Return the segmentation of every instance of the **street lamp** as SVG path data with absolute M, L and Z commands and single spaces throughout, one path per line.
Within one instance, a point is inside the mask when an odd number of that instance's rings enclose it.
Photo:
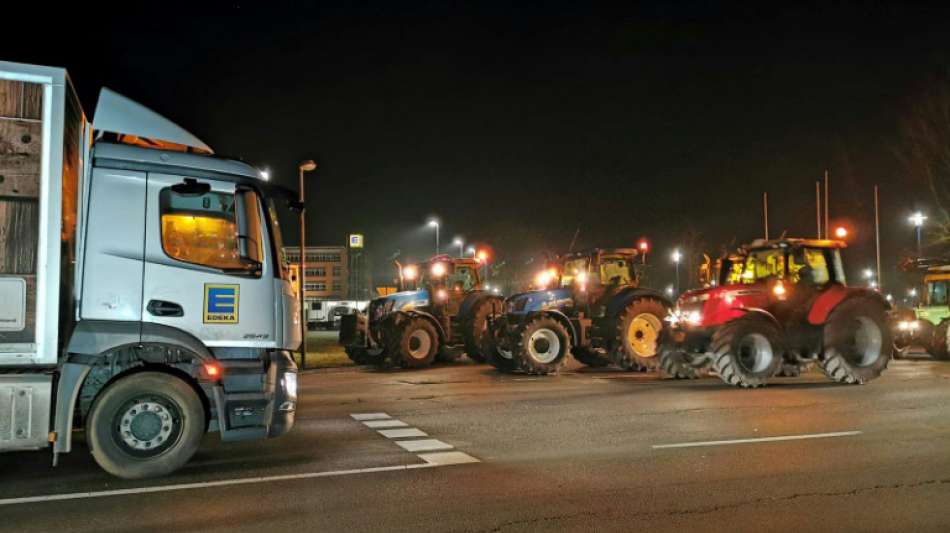
M 453 241 L 454 245 L 459 247 L 459 258 L 464 257 L 464 242 L 462 238 L 460 237 L 456 237 Z
M 439 234 L 440 224 L 438 220 L 434 219 L 430 219 L 428 222 L 428 226 L 435 228 L 436 245 L 435 250 L 435 255 L 439 255 L 440 251 L 439 240 Z
M 671 258 L 675 265 L 675 288 L 677 296 L 680 292 L 680 286 L 679 265 L 682 258 L 682 255 L 679 249 L 675 249 L 672 254 Z
M 915 226 L 916 232 L 917 250 L 918 258 L 922 256 L 921 233 L 921 229 L 924 223 L 928 217 L 920 212 L 916 212 L 909 217 L 908 221 Z
M 869 280 L 873 278 L 874 276 L 874 272 L 872 269 L 868 268 L 863 271 L 864 278 Z
M 317 164 L 312 160 L 304 160 L 299 165 L 299 192 L 300 214 L 300 245 L 299 272 L 298 276 L 300 287 L 300 306 L 301 340 L 301 369 L 305 369 L 306 365 L 307 343 L 307 327 L 305 293 L 305 282 L 306 278 L 305 269 L 305 239 L 306 217 L 305 200 L 304 173 L 312 171 L 317 168 Z
M 464 251 L 468 254 L 472 254 L 473 258 L 474 257 L 476 253 L 476 249 L 474 246 L 470 246 Z

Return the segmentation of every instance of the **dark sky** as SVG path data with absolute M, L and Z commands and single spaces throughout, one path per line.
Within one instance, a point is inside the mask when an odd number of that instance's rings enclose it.
M 894 155 L 898 113 L 915 92 L 950 64 L 947 9 L 868 2 L 749 8 L 737 3 L 673 2 L 674 6 L 637 4 L 628 11 L 601 11 L 536 2 L 515 9 L 504 4 L 455 2 L 355 4 L 299 9 L 271 2 L 225 6 L 214 12 L 191 9 L 63 13 L 49 28 L 60 40 L 36 39 L 31 25 L 4 31 L 3 59 L 67 67 L 91 116 L 99 86 L 108 86 L 152 108 L 197 134 L 218 151 L 271 169 L 277 180 L 296 188 L 296 162 L 314 157 L 321 167 L 309 176 L 310 243 L 342 244 L 348 231 L 362 231 L 381 271 L 394 250 L 418 260 L 431 251 L 433 235 L 423 224 L 431 214 L 441 217 L 443 244 L 459 233 L 471 241 L 491 243 L 499 257 L 515 265 L 544 250 L 564 250 L 579 227 L 578 247 L 632 245 L 640 235 L 649 235 L 656 249 L 654 285 L 670 283 L 668 251 L 696 232 L 708 250 L 761 236 L 761 193 L 770 193 L 772 234 L 814 235 L 814 182 L 828 168 L 832 178 L 832 219 L 849 221 L 857 230 L 848 265 L 852 275 L 873 263 L 872 184 L 882 186 L 885 265 L 914 244 L 905 216 L 916 207 L 927 209 L 925 190 L 905 177 Z

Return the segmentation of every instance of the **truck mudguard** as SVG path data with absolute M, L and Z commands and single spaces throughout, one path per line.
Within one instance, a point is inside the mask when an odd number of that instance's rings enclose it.
M 202 360 L 214 359 L 213 355 L 201 341 L 189 333 L 173 327 L 151 323 L 112 321 L 87 321 L 78 322 L 69 340 L 67 351 L 70 354 L 97 356 L 123 346 L 142 344 L 160 344 L 178 346 L 192 353 Z

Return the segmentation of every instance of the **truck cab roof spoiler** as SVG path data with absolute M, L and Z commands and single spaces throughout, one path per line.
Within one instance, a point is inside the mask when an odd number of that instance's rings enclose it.
M 92 124 L 94 131 L 102 133 L 108 132 L 123 136 L 128 136 L 148 141 L 135 144 L 150 145 L 158 148 L 171 149 L 188 149 L 202 153 L 211 154 L 215 153 L 209 146 L 188 131 L 148 108 L 107 88 L 102 88 L 97 103 Z

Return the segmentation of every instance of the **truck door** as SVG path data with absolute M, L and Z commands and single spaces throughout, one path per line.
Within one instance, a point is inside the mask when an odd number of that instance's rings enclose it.
M 280 301 L 275 293 L 273 256 L 265 223 L 263 207 L 257 192 L 228 181 L 149 173 L 147 180 L 146 244 L 142 320 L 184 330 L 211 347 L 273 348 L 278 344 L 276 326 Z

